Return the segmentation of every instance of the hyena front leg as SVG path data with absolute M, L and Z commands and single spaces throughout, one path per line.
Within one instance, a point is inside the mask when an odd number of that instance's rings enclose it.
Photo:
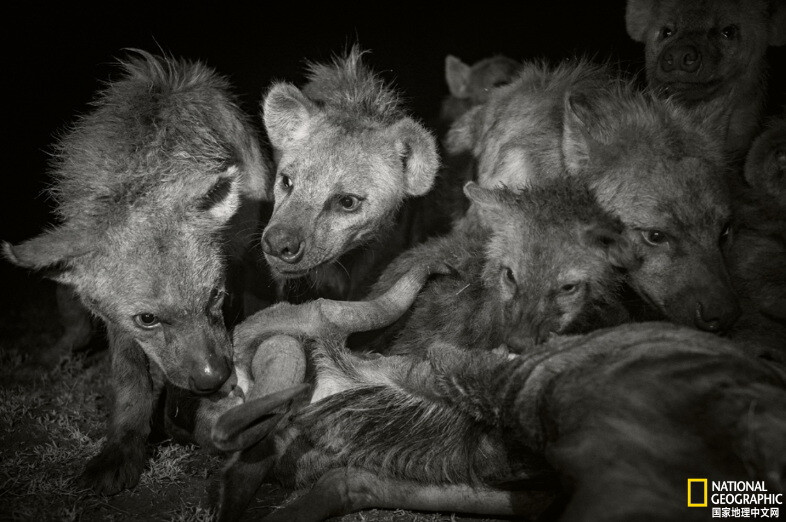
M 135 341 L 109 325 L 108 330 L 112 362 L 112 385 L 114 392 L 114 402 L 106 441 L 101 451 L 87 463 L 81 478 L 82 483 L 93 488 L 99 493 L 110 495 L 115 494 L 124 489 L 133 487 L 137 484 L 146 460 L 146 441 L 150 432 L 150 423 L 156 398 L 162 387 L 151 374 L 147 357 Z

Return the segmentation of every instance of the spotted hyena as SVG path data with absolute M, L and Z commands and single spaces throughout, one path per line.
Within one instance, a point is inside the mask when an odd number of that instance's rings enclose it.
M 253 242 L 251 233 L 258 224 L 260 203 L 270 196 L 268 164 L 259 146 L 257 135 L 230 95 L 228 81 L 202 63 L 155 56 L 139 50 L 121 62 L 122 75 L 98 94 L 93 111 L 80 118 L 58 144 L 52 193 L 57 203 L 59 225 L 19 245 L 3 244 L 5 257 L 17 265 L 38 271 L 72 288 L 83 304 L 106 324 L 111 353 L 114 399 L 107 439 L 99 454 L 89 461 L 81 478 L 102 493 L 112 494 L 136 484 L 145 461 L 145 446 L 153 410 L 165 382 L 203 395 L 218 389 L 230 375 L 231 342 L 221 309 L 228 291 L 227 276 L 229 260 L 242 258 Z
M 496 55 L 485 58 L 471 64 L 467 64 L 454 55 L 447 55 L 445 59 L 445 80 L 449 90 L 449 95 L 442 101 L 440 113 L 440 125 L 447 127 L 473 106 L 483 103 L 487 100 L 492 89 L 507 84 L 514 78 L 520 67 L 520 63 L 506 56 Z
M 631 39 L 645 44 L 646 76 L 648 84 L 687 106 L 695 106 L 719 99 L 726 105 L 724 138 L 726 151 L 738 158 L 743 158 L 754 136 L 758 133 L 766 100 L 767 47 L 786 45 L 786 4 L 781 0 L 628 0 L 626 11 L 626 27 Z
M 356 45 L 345 55 L 328 64 L 313 64 L 309 67 L 308 82 L 302 89 L 282 81 L 269 88 L 263 103 L 263 118 L 274 152 L 276 167 L 273 213 L 262 235 L 262 246 L 265 256 L 282 288 L 282 296 L 291 301 L 302 301 L 314 297 L 357 299 L 363 296 L 382 268 L 428 225 L 416 215 L 425 206 L 421 197 L 432 188 L 439 165 L 436 140 L 424 126 L 404 112 L 396 91 L 362 62 L 363 52 Z
M 494 350 L 502 345 L 515 352 L 528 351 L 554 335 L 583 332 L 627 321 L 629 316 L 620 299 L 627 275 L 639 262 L 634 247 L 624 236 L 622 222 L 603 211 L 586 185 L 566 176 L 517 191 L 483 188 L 471 182 L 464 187 L 467 196 L 477 208 L 482 225 L 478 227 L 458 227 L 448 235 L 432 239 L 403 253 L 385 270 L 370 295 L 376 296 L 389 287 L 412 267 L 424 262 L 445 263 L 454 269 L 454 273 L 429 281 L 410 311 L 393 327 L 388 329 L 375 341 L 377 349 L 386 353 L 423 355 L 430 344 L 439 341 L 480 350 Z

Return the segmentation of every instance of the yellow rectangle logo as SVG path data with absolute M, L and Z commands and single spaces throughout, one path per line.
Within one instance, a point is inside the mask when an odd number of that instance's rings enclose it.
M 707 501 L 708 495 L 708 479 L 704 478 L 688 478 L 687 481 L 687 507 L 707 507 L 708 503 Z M 692 497 L 692 483 L 703 483 L 703 493 L 702 498 L 700 502 L 694 502 L 694 499 Z

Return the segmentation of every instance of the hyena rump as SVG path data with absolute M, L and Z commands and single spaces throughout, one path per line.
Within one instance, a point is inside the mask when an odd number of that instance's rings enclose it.
M 395 91 L 362 62 L 362 53 L 356 45 L 343 57 L 330 64 L 312 64 L 309 68 L 308 82 L 302 91 L 290 83 L 277 83 L 270 88 L 263 102 L 263 117 L 276 160 L 275 202 L 272 215 L 262 237 L 262 248 L 275 276 L 280 279 L 287 300 L 301 301 L 316 296 L 350 299 L 361 298 L 384 266 L 418 236 L 424 225 L 415 216 L 423 201 L 414 201 L 414 196 L 422 196 L 432 187 L 439 163 L 435 139 L 421 124 L 405 114 Z
M 626 10 L 626 27 L 631 39 L 645 44 L 646 78 L 649 85 L 687 106 L 694 107 L 720 100 L 726 107 L 724 137 L 725 149 L 736 158 L 744 158 L 749 146 L 759 130 L 766 103 L 767 47 L 786 45 L 786 3 L 781 0 L 628 0 Z
M 602 207 L 619 218 L 626 227 L 626 237 L 637 249 L 643 263 L 629 274 L 632 285 L 650 306 L 673 321 L 711 331 L 728 330 L 740 312 L 719 247 L 728 235 L 731 213 L 724 158 L 711 127 L 702 116 L 637 90 L 607 67 L 581 60 L 552 67 L 538 63 L 525 64 L 518 78 L 509 85 L 495 89 L 486 103 L 469 111 L 452 128 L 447 141 L 454 151 L 470 150 L 477 159 L 477 181 L 484 186 L 520 187 L 568 174 L 586 180 Z
M 228 260 L 237 259 L 252 245 L 252 235 L 259 218 L 259 205 L 270 191 L 268 164 L 259 147 L 257 135 L 230 95 L 228 82 L 205 65 L 137 52 L 122 62 L 122 77 L 112 82 L 97 96 L 94 109 L 77 121 L 59 143 L 52 190 L 61 224 L 37 237 L 17 245 L 3 244 L 6 257 L 17 265 L 44 272 L 47 276 L 71 286 L 86 306 L 106 323 L 112 359 L 112 384 L 115 394 L 108 436 L 102 451 L 87 464 L 82 480 L 108 495 L 136 484 L 145 461 L 145 447 L 152 411 L 165 381 L 202 395 L 215 391 L 230 375 L 231 341 L 222 315 Z
M 410 311 L 374 343 L 379 351 L 391 354 L 422 354 L 433 342 L 442 342 L 484 350 L 491 350 L 503 345 L 516 353 L 530 349 L 556 334 L 577 333 L 621 323 L 629 319 L 620 297 L 627 272 L 637 267 L 638 260 L 631 244 L 624 238 L 622 224 L 600 208 L 587 186 L 576 180 L 564 177 L 518 191 L 483 188 L 471 182 L 465 186 L 466 195 L 478 210 L 481 226 L 456 228 L 448 235 L 432 239 L 401 254 L 380 277 L 369 296 L 377 297 L 414 266 L 424 262 L 445 263 L 453 268 L 453 273 L 429 281 Z

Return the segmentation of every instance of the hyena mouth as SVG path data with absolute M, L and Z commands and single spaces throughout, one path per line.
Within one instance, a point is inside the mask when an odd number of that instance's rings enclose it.
M 688 102 L 698 102 L 705 101 L 716 96 L 722 84 L 719 80 L 704 82 L 683 82 L 677 81 L 664 83 L 663 91 L 666 94 L 674 97 L 681 101 Z
M 338 260 L 342 253 L 314 262 L 310 262 L 306 264 L 302 262 L 298 263 L 299 266 L 295 266 L 275 261 L 269 263 L 271 267 L 282 277 L 289 279 L 293 279 L 302 277 L 319 269 L 327 266 Z
M 306 275 L 313 270 L 314 267 L 310 268 L 302 269 L 277 269 L 280 275 L 288 279 L 293 279 L 301 277 Z

